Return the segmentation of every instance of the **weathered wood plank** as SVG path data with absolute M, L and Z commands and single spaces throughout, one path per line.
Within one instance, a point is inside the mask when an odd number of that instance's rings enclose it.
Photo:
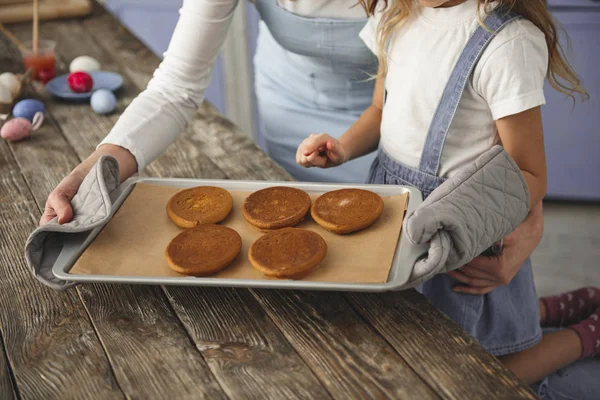
M 79 287 L 79 292 L 99 334 L 123 391 L 131 398 L 222 399 L 226 397 L 198 351 L 190 340 L 165 299 L 159 286 L 136 286 L 87 284 Z
M 254 179 L 284 181 L 292 179 L 290 175 L 257 147 L 255 143 L 236 126 L 210 107 L 204 107 L 199 110 L 199 118 L 193 121 L 192 127 L 199 146 L 216 165 L 226 174 L 229 179 Z
M 94 39 L 101 48 L 113 57 L 120 65 L 125 73 L 138 88 L 145 88 L 151 78 L 154 71 L 160 63 L 160 59 L 155 55 L 135 37 L 132 33 L 110 14 L 105 11 L 101 6 L 96 5 L 93 14 L 82 21 L 83 26 Z
M 403 292 L 376 294 L 346 294 L 347 297 L 356 310 L 376 328 L 420 377 L 442 397 L 446 399 L 479 399 L 492 398 L 499 399 L 520 398 L 535 399 L 533 392 L 526 385 L 522 383 L 493 356 L 487 352 L 459 326 L 451 321 L 432 305 L 424 296 L 413 290 Z
M 330 398 L 328 393 L 247 290 L 200 288 L 183 287 L 167 289 L 167 294 L 175 310 L 194 341 L 230 398 L 235 399 L 285 399 L 289 398 L 310 399 L 323 399 Z
M 10 367 L 9 367 L 5 352 L 1 332 L 0 334 L 0 400 L 11 400 L 17 398 L 13 385 L 11 376 Z
M 62 399 L 66 392 L 76 398 L 84 398 L 91 393 L 98 398 L 121 398 L 122 394 L 114 378 L 104 353 L 86 313 L 75 291 L 55 292 L 41 285 L 32 278 L 23 259 L 23 245 L 27 236 L 36 226 L 39 212 L 5 142 L 0 141 L 0 231 L 0 306 L 0 325 L 7 355 L 19 392 L 23 398 Z
M 128 397 L 161 396 L 222 398 L 223 394 L 196 348 L 189 340 L 185 331 L 177 321 L 160 289 L 149 287 L 98 285 L 88 285 L 79 289 L 80 295 L 103 343 L 118 381 Z M 38 206 L 42 208 L 47 194 L 80 160 L 53 124 L 47 124 L 44 131 L 31 140 L 13 144 L 12 151 L 19 163 L 30 186 L 38 199 Z M 46 100 L 52 118 L 54 111 L 70 105 Z M 146 325 L 150 316 L 153 324 Z M 40 176 L 44 177 L 43 182 L 37 182 Z M 36 163 L 27 163 L 35 158 Z M 124 319 L 131 322 L 123 325 Z M 179 370 L 184 365 L 186 370 Z M 47 28 L 44 24 L 42 32 Z M 159 355 L 155 349 L 161 350 Z
M 292 345 L 323 383 L 334 398 L 342 399 L 355 398 L 402 398 L 429 399 L 438 398 L 384 340 L 369 326 L 360 317 L 344 300 L 340 293 L 326 293 L 266 290 L 251 290 L 261 304 Z
M 190 342 L 185 332 L 174 318 L 162 293 L 151 287 L 100 285 L 87 285 L 77 288 L 107 353 L 117 380 L 128 397 L 141 397 L 155 395 L 166 396 L 176 394 L 181 397 L 194 398 L 203 394 L 208 398 L 219 398 L 220 390 L 202 358 Z M 36 159 L 36 163 L 32 163 L 25 168 L 25 176 L 37 199 L 40 210 L 47 194 L 60 180 L 67 169 L 71 168 L 79 161 L 59 133 L 50 124 L 42 137 L 51 144 L 47 147 L 37 147 L 35 141 L 17 143 L 12 146 L 16 159 L 23 165 L 30 159 Z M 139 306 L 143 299 L 152 299 L 153 303 Z M 152 313 L 152 324 L 146 326 L 147 316 Z M 161 349 L 160 354 L 149 350 Z M 131 322 L 123 325 L 123 319 Z M 40 176 L 46 181 L 39 181 Z M 182 365 L 187 367 L 180 371 Z

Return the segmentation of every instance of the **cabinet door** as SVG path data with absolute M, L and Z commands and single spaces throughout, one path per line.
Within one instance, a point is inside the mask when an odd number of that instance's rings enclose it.
M 573 109 L 573 102 L 546 84 L 546 92 L 547 105 L 543 107 L 543 117 L 548 169 L 548 185 L 547 198 L 579 200 L 600 200 L 600 10 L 590 9 L 584 11 L 572 9 L 570 10 L 554 10 L 554 16 L 564 27 L 571 39 L 572 49 L 569 58 L 575 70 L 580 76 L 586 89 L 590 93 L 591 99 L 584 103 L 578 102 Z M 566 50 L 566 42 L 563 37 L 563 46 Z

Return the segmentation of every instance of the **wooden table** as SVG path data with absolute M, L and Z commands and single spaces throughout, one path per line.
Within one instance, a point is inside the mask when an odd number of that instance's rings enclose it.
M 24 242 L 31 231 L 35 228 L 49 192 L 70 170 L 90 153 L 115 122 L 121 112 L 147 82 L 160 61 L 98 5 L 91 18 L 42 23 L 40 36 L 58 41 L 59 68 L 64 71 L 72 58 L 85 53 L 101 60 L 105 69 L 121 72 L 127 82 L 119 97 L 118 113 L 107 118 L 93 114 L 87 105 L 60 102 L 48 98 L 40 87 L 29 88 L 30 95 L 45 99 L 50 119 L 32 139 L 18 143 L 0 142 L 0 398 L 49 399 L 142 398 L 279 399 L 290 398 L 335 399 L 371 398 L 450 399 L 535 398 L 533 394 L 482 347 L 414 290 L 395 293 L 371 294 L 88 284 L 61 293 L 50 290 L 33 279 L 23 259 Z M 144 172 L 149 176 L 279 180 L 291 179 L 230 122 L 205 103 L 187 132 Z M 6 38 L 0 36 L 0 70 L 21 70 L 18 53 Z M 20 41 L 30 39 L 29 25 L 8 26 Z

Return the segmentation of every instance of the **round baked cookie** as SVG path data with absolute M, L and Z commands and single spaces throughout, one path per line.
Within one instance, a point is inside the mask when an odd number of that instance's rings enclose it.
M 268 277 L 281 278 L 296 278 L 303 277 L 317 267 L 326 255 L 327 245 L 324 239 L 318 234 L 312 231 L 296 228 L 286 228 L 267 233 L 255 241 L 249 249 L 249 260 L 253 267 Z
M 230 193 L 226 190 L 219 187 L 207 186 L 201 186 L 180 191 L 173 196 L 171 198 L 167 204 L 166 209 L 169 218 L 178 226 L 182 228 L 191 228 L 205 224 L 214 224 L 220 222 L 228 216 L 233 206 L 233 201 Z
M 283 187 L 279 186 L 259 190 L 249 195 L 245 200 L 242 209 L 242 213 L 247 222 L 258 228 L 267 230 L 295 226 L 304 219 L 310 208 L 311 200 L 308 194 L 302 190 L 290 187 Z
M 367 227 L 374 223 L 379 217 L 383 211 L 384 205 L 382 198 L 377 194 L 368 190 L 356 189 L 341 189 L 325 193 L 317 198 L 311 208 L 311 215 L 316 222 L 324 228 L 332 232 L 339 234 L 347 234 Z
M 234 230 L 228 227 L 220 225 L 202 225 L 195 228 L 186 230 L 177 235 L 166 247 L 165 254 L 169 267 L 180 274 L 196 276 L 203 276 L 212 274 L 226 267 L 234 260 L 241 250 L 242 242 L 240 235 Z

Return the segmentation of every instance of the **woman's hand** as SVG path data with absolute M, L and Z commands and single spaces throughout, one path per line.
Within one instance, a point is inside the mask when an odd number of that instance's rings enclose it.
M 66 177 L 57 186 L 50 194 L 47 199 L 43 215 L 40 220 L 40 225 L 45 225 L 51 220 L 56 217 L 59 224 L 67 223 L 72 220 L 73 216 L 71 201 L 77 192 L 85 177 L 100 157 L 104 155 L 109 155 L 115 158 L 119 166 L 120 178 L 121 183 L 137 171 L 137 162 L 135 158 L 127 149 L 114 145 L 106 144 L 101 146 L 79 165 Z
M 471 294 L 486 294 L 498 287 L 509 284 L 526 260 L 533 252 L 540 242 L 543 235 L 543 217 L 542 202 L 539 202 L 530 212 L 525 221 L 513 232 L 504 239 L 504 248 L 500 254 L 491 257 L 479 256 L 466 265 L 447 274 L 451 277 L 465 284 L 454 287 L 456 292 Z
M 298 148 L 296 156 L 296 160 L 299 165 L 306 167 L 315 167 L 328 168 L 340 165 L 349 160 L 348 156 L 341 142 L 334 138 L 326 134 L 311 134 L 308 138 L 303 141 Z
M 58 185 L 50 194 L 47 199 L 43 215 L 40 220 L 40 225 L 44 225 L 46 224 L 55 217 L 58 217 L 58 223 L 61 224 L 71 221 L 73 216 L 71 201 L 77 192 L 85 176 L 86 175 L 74 170 L 73 172 L 63 179 Z

